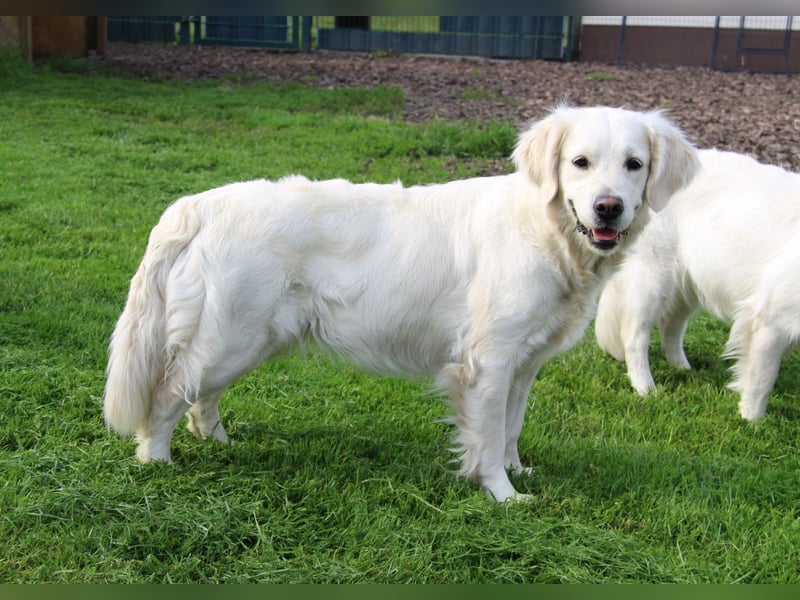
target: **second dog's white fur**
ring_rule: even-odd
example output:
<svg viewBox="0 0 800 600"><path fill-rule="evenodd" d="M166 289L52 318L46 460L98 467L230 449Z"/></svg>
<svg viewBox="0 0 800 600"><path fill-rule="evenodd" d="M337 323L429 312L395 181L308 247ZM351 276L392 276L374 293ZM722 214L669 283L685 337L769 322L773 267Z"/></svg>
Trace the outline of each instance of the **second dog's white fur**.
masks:
<svg viewBox="0 0 800 600"><path fill-rule="evenodd" d="M662 336L662 349L668 361L679 368L689 368L682 341L691 315L700 308L733 324L725 353L736 360L731 388L740 392L740 415L749 421L763 416L785 351L800 339L800 175L760 163L744 155L713 150L701 150L701 169L692 183L672 198L668 207L654 218L634 245L621 270L614 275L601 295L595 327L599 345L619 360L625 360L631 385L642 395L656 387L649 366L648 350L652 327L659 325Z"/></svg>
<svg viewBox="0 0 800 600"><path fill-rule="evenodd" d="M121 434L137 433L139 460L170 460L170 439L175 426L188 409L189 427L197 436L228 439L219 420L218 402L226 386L271 356L304 341L313 341L373 372L434 377L438 386L451 395L462 474L473 479L495 500L519 498L505 470L523 471L517 447L530 388L541 365L554 354L571 346L583 333L594 312L598 292L616 262L617 250L643 226L650 206L658 208L694 174L697 154L681 133L658 113L639 113L615 108L561 108L521 135L513 156L519 171L509 175L406 188L399 185L355 184L340 180L314 182L299 176L234 184L178 200L166 210L153 232L111 341L104 409L107 423Z"/></svg>

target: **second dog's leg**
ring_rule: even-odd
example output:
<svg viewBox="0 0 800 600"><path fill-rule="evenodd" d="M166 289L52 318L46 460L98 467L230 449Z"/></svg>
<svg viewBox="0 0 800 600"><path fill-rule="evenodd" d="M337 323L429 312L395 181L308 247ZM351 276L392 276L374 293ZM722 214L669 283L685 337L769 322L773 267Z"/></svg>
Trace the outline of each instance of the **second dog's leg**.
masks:
<svg viewBox="0 0 800 600"><path fill-rule="evenodd" d="M734 368L736 376L730 387L740 392L739 411L742 417L748 420L755 420L764 416L770 395L779 371L782 357L788 345L786 338L778 331L770 327L761 320L757 319L749 322L733 324L731 345L738 348L738 361ZM739 332L745 332L740 339L735 339L733 335L739 335Z"/></svg>
<svg viewBox="0 0 800 600"><path fill-rule="evenodd" d="M641 396L656 388L650 369L649 360L649 347L650 337L653 325L652 321L639 318L640 314L633 310L630 318L634 320L623 334L627 371L631 384Z"/></svg>
<svg viewBox="0 0 800 600"><path fill-rule="evenodd" d="M671 310L662 318L660 327L662 336L661 347L667 361L674 366L683 369L690 369L691 367L685 354L684 345L684 336L690 319L695 309L682 301L673 306Z"/></svg>

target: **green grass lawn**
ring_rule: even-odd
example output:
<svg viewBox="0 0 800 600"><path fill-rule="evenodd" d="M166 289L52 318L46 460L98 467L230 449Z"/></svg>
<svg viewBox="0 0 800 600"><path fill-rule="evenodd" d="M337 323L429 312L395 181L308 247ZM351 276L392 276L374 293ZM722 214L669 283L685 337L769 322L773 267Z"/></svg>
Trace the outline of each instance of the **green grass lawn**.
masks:
<svg viewBox="0 0 800 600"><path fill-rule="evenodd" d="M661 391L645 401L629 390L623 366L600 353L590 332L576 348L548 363L534 387L520 449L536 473L515 483L537 500L521 506L492 505L472 484L452 477L449 428L436 420L446 412L425 383L372 377L326 357L292 358L267 364L236 382L223 401L222 415L233 442L227 446L197 441L182 427L175 433L172 466L135 463L132 442L107 433L100 414L107 343L151 228L167 204L179 196L237 180L302 173L312 177L419 183L469 176L512 150L514 131L506 123L403 123L398 117L403 94L393 88L325 90L263 84L148 82L47 70L30 75L0 63L0 396L0 582L800 582L800 411L797 356L788 355L765 419L754 426L739 419L721 353L727 329L704 315L690 327L686 350L697 370L679 373L656 357L652 367Z"/></svg>

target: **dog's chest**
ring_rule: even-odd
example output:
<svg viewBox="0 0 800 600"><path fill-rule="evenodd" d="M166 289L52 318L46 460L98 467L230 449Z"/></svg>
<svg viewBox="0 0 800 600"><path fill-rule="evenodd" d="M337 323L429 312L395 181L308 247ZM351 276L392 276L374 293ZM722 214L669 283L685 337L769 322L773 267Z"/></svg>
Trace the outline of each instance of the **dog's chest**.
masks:
<svg viewBox="0 0 800 600"><path fill-rule="evenodd" d="M582 336L594 313L597 299L597 291L592 288L574 291L560 298L555 304L556 308L544 317L545 321L542 330L546 335L545 346L548 353L557 353L567 349L576 343Z"/></svg>

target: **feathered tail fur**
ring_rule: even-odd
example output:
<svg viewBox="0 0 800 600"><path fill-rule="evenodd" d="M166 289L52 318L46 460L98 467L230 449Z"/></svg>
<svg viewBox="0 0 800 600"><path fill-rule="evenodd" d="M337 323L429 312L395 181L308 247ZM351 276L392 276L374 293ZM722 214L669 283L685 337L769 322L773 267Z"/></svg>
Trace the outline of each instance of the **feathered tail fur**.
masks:
<svg viewBox="0 0 800 600"><path fill-rule="evenodd" d="M169 361L167 343L165 306L167 277L177 258L196 235L200 227L200 220L191 203L179 200L167 210L151 233L145 254L131 282L127 303L117 323L110 342L104 402L104 414L106 425L121 435L130 435L141 429L149 416L153 392L165 377Z"/></svg>

